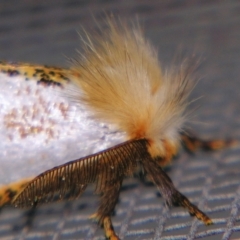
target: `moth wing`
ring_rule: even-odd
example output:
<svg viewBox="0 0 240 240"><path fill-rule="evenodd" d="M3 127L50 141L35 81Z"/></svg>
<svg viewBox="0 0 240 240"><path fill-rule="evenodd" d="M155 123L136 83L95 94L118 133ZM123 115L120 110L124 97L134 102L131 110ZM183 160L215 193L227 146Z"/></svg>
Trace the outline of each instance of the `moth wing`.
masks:
<svg viewBox="0 0 240 240"><path fill-rule="evenodd" d="M53 68L23 64L6 64L0 63L0 137L1 141L0 148L0 186L8 184L25 178L34 177L43 172L54 167L74 159L94 153L124 141L123 135L118 133L108 125L98 121L92 117L92 113L79 102L72 101L69 97L69 89L74 88L68 76L70 70L57 68Z"/></svg>

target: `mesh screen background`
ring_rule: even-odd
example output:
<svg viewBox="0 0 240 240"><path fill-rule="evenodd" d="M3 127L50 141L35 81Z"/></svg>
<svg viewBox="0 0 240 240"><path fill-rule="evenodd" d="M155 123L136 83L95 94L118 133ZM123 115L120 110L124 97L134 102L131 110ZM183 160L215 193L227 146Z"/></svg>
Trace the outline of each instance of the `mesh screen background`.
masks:
<svg viewBox="0 0 240 240"><path fill-rule="evenodd" d="M76 32L83 26L87 30L95 27L97 22L101 25L106 13L112 13L127 19L135 19L136 15L143 26L147 36L159 49L159 55L163 65L169 64L175 53L180 49L183 54L194 53L201 58L202 63L198 70L198 75L203 76L191 96L192 100L202 96L198 101L192 104L191 109L198 109L193 113L191 126L198 135L205 139L230 137L240 139L240 78L240 1L220 1L212 0L202 1L154 0L150 1L144 0L136 1L132 0L112 1L106 0L98 1L84 0L80 1L68 0L31 1L3 0L0 3L0 59L12 61L28 62L61 66L68 66L64 56L72 57L76 56L75 48L81 49L79 38ZM121 239L177 239L202 239L206 240L223 239L240 239L240 147L212 153L200 152L190 156L186 153L182 152L167 171L178 189L203 210L213 219L215 225L207 227L191 216L183 208L165 208L162 198L157 195L157 189L153 186L147 186L136 179L127 179L124 183L113 219L114 226ZM38 208L30 222L28 216L29 211L5 208L1 211L0 220L0 239L104 239L103 231L87 218L97 207L97 197L93 195L91 186L79 200L47 205Z"/></svg>

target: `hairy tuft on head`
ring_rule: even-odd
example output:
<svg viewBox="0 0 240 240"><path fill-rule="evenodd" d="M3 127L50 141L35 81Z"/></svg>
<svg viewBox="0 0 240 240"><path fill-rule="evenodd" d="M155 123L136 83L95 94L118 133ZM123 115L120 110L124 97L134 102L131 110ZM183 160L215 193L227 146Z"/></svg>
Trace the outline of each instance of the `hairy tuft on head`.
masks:
<svg viewBox="0 0 240 240"><path fill-rule="evenodd" d="M81 92L77 97L79 101L87 105L93 112L95 117L108 123L115 124L119 130L126 132L130 139L137 139L144 138L148 140L151 147L150 151L152 155L162 155L164 150L163 142L167 140L172 146L178 145L179 137L179 133L185 120L184 113L187 103L187 98L192 88L192 84L190 78L191 69L186 60L177 70L176 68L164 70L161 67L156 49L145 39L139 26L129 27L123 23L118 24L114 21L108 21L108 29L95 37L86 34L86 40L83 41L84 47L84 51L79 60L74 61L74 71L78 73L79 77L74 80L76 85L80 88Z"/></svg>

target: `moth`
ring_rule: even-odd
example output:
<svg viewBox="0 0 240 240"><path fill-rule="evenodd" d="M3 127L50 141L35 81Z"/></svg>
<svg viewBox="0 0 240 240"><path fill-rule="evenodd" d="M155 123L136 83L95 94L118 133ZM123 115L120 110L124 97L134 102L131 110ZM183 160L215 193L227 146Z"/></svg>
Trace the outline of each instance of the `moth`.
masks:
<svg viewBox="0 0 240 240"><path fill-rule="evenodd" d="M1 130L1 137L5 140L1 147L1 167L0 206L11 204L16 207L29 207L54 200L79 197L90 183L96 183L95 193L100 194L100 205L93 217L103 226L106 237L111 240L119 239L114 230L111 219L111 215L117 203L123 179L134 174L140 168L144 173L156 186L168 205L176 205L184 207L191 215L196 217L207 225L212 224L212 220L203 212L176 189L173 183L163 168L171 163L172 158L176 155L181 145L191 152L198 149L215 150L232 145L234 141L226 140L203 141L184 130L184 124L187 120L186 108L189 104L188 97L195 83L192 79L192 64L185 61L178 67L173 67L165 70L161 67L156 49L146 40L139 26L130 27L124 24L108 21L108 28L95 36L88 35L82 40L83 50L79 58L71 61L72 67L68 69L56 68L37 65L0 62L1 96L0 120ZM21 149L19 142L25 146L24 159L17 154ZM67 150L72 153L65 157ZM14 168L19 170L13 173Z"/></svg>

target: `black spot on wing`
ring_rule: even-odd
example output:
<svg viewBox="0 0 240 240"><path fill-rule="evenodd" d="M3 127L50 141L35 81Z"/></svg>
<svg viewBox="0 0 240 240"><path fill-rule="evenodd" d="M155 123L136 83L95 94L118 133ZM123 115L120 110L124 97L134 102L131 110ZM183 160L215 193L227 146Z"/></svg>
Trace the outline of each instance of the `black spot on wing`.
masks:
<svg viewBox="0 0 240 240"><path fill-rule="evenodd" d="M61 83L53 81L54 80L44 78L43 76L41 79L37 81L37 84L41 84L45 86L56 86L60 87L63 85Z"/></svg>

